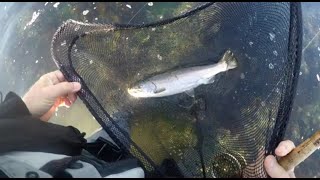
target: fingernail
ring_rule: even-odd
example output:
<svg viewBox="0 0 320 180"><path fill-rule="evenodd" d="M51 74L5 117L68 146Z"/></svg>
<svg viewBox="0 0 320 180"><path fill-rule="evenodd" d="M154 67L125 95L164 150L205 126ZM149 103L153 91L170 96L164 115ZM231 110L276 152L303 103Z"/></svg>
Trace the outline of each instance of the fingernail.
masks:
<svg viewBox="0 0 320 180"><path fill-rule="evenodd" d="M280 146L276 148L276 155L280 156L279 155L281 156L282 155L284 151L284 147L282 146Z"/></svg>
<svg viewBox="0 0 320 180"><path fill-rule="evenodd" d="M284 146L282 146L278 149L280 149L280 153L284 153L286 151L286 147Z"/></svg>
<svg viewBox="0 0 320 180"><path fill-rule="evenodd" d="M79 91L81 88L81 84L77 82L73 82L73 91L76 92L74 91Z"/></svg>

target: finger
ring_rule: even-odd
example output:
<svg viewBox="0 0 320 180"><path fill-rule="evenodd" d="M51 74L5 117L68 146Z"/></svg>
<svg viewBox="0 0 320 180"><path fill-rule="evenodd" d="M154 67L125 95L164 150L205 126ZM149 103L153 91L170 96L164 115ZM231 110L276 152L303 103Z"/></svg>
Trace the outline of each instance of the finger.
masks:
<svg viewBox="0 0 320 180"><path fill-rule="evenodd" d="M296 178L294 171L295 170L291 170L287 173L289 173L290 178Z"/></svg>
<svg viewBox="0 0 320 180"><path fill-rule="evenodd" d="M71 102L67 97L58 97L53 107L56 109L57 108L61 106L66 106L70 107L72 103Z"/></svg>
<svg viewBox="0 0 320 180"><path fill-rule="evenodd" d="M72 104L72 102L67 98L65 98L64 103L64 105L70 107Z"/></svg>
<svg viewBox="0 0 320 180"><path fill-rule="evenodd" d="M68 94L68 98L72 104L73 103L76 101L76 94L72 93L70 93Z"/></svg>
<svg viewBox="0 0 320 180"><path fill-rule="evenodd" d="M48 96L54 99L55 99L62 96L66 96L70 93L74 93L80 90L81 88L81 84L77 82L63 82L52 86L47 86L49 87L44 88L45 94L48 94Z"/></svg>
<svg viewBox="0 0 320 180"><path fill-rule="evenodd" d="M275 157L271 155L270 155L268 156L267 156L264 162L264 166L266 170L266 171L270 177L275 178L290 178L289 174L279 165Z"/></svg>
<svg viewBox="0 0 320 180"><path fill-rule="evenodd" d="M65 97L58 97L55 102L53 106L54 110L55 109L64 104L66 104L70 101Z"/></svg>
<svg viewBox="0 0 320 180"><path fill-rule="evenodd" d="M52 85L59 84L57 83L64 82L65 80L65 79L61 71L57 70L58 71L54 71L47 74L44 76L47 78L52 82Z"/></svg>
<svg viewBox="0 0 320 180"><path fill-rule="evenodd" d="M47 122L49 121L55 111L54 108L51 108L49 111L40 117L41 120Z"/></svg>
<svg viewBox="0 0 320 180"><path fill-rule="evenodd" d="M57 71L54 71L48 74L48 78L50 78L50 79L53 83L53 85L55 85L59 83L64 82L65 80L64 76L60 70L55 70Z"/></svg>
<svg viewBox="0 0 320 180"><path fill-rule="evenodd" d="M64 82L65 80L65 78L63 74L60 70L57 70L52 73L56 76L55 77L60 81L58 82Z"/></svg>
<svg viewBox="0 0 320 180"><path fill-rule="evenodd" d="M282 141L278 146L275 151L275 153L276 155L281 157L286 155L290 152L295 148L295 146L293 142L289 140L285 140L287 141Z"/></svg>
<svg viewBox="0 0 320 180"><path fill-rule="evenodd" d="M43 75L40 79L42 83L49 85L53 85L57 84L61 82L64 82L65 80L62 73L59 71L54 71Z"/></svg>

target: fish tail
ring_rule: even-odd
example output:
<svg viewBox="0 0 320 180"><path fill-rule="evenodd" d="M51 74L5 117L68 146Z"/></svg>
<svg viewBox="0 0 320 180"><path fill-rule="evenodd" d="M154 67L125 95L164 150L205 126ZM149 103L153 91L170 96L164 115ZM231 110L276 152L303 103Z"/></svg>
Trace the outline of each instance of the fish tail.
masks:
<svg viewBox="0 0 320 180"><path fill-rule="evenodd" d="M221 60L219 61L222 63L226 63L227 65L227 70L236 68L237 66L237 61L230 49L226 51L223 56Z"/></svg>

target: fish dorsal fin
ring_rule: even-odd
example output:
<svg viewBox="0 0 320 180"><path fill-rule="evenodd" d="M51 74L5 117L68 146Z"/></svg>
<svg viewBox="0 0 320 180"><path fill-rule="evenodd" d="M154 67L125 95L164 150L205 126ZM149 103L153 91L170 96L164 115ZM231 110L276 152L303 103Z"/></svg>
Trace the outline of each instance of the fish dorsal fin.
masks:
<svg viewBox="0 0 320 180"><path fill-rule="evenodd" d="M186 94L192 97L195 97L194 89L190 89L190 90L185 91Z"/></svg>
<svg viewBox="0 0 320 180"><path fill-rule="evenodd" d="M166 88L158 88L160 89L156 88L158 89L154 90L154 93L157 94L162 92L166 90Z"/></svg>

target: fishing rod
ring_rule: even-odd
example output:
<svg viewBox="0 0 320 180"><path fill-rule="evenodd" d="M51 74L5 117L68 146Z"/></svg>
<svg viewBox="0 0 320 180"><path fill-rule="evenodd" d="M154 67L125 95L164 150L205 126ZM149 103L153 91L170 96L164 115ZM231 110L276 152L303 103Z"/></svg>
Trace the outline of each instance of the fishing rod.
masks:
<svg viewBox="0 0 320 180"><path fill-rule="evenodd" d="M283 157L278 160L279 164L287 171L292 169L298 165L306 159L313 153L318 149L320 148L320 130L317 131L317 132L313 134L310 138L307 139L302 143L291 151L290 153Z"/></svg>

